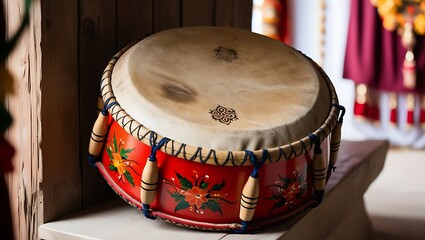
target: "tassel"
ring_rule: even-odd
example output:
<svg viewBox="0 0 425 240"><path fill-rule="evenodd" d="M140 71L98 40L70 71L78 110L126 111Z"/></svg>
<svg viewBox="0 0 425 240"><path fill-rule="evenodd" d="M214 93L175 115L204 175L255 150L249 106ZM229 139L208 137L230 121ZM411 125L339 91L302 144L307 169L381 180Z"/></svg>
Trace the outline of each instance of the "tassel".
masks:
<svg viewBox="0 0 425 240"><path fill-rule="evenodd" d="M371 105L369 108L368 114L368 118L372 120L376 125L379 125L380 121L380 114L379 107L376 105Z"/></svg>
<svg viewBox="0 0 425 240"><path fill-rule="evenodd" d="M423 94L421 103L420 116L420 121L422 129L425 130L425 94L424 96Z"/></svg>
<svg viewBox="0 0 425 240"><path fill-rule="evenodd" d="M360 84L356 86L356 99L354 105L354 116L359 119L363 119L368 115L367 94L367 86L364 84Z"/></svg>
<svg viewBox="0 0 425 240"><path fill-rule="evenodd" d="M374 124L378 126L380 125L380 118L379 99L379 92L374 89L370 88L368 90L368 97L367 102L368 100L367 118Z"/></svg>
<svg viewBox="0 0 425 240"><path fill-rule="evenodd" d="M405 59L403 63L402 69L403 79L403 84L405 88L410 89L414 89L416 85L416 63L414 57L413 51L408 50L406 53Z"/></svg>
<svg viewBox="0 0 425 240"><path fill-rule="evenodd" d="M389 100L390 118L390 123L392 126L396 126L397 124L397 104L398 106L397 94L392 92L393 93L389 93Z"/></svg>
<svg viewBox="0 0 425 240"><path fill-rule="evenodd" d="M408 95L407 93L407 99L406 97L407 105L407 117L406 121L407 125L408 128L412 127L414 123L414 113L415 101L415 97L413 93L409 93Z"/></svg>
<svg viewBox="0 0 425 240"><path fill-rule="evenodd" d="M403 85L408 89L414 89L416 85L416 64L413 49L416 43L415 34L414 36L413 30L413 26L412 21L410 18L404 25L404 31L402 37L402 45L406 48L407 52L406 51L405 57L402 68L403 80Z"/></svg>
<svg viewBox="0 0 425 240"><path fill-rule="evenodd" d="M156 219L150 212L150 205L155 198L158 185L158 167L157 163L156 152L170 140L168 138L164 138L160 140L157 144L155 144L156 134L157 133L151 132L150 138L151 146L151 153L147 160L142 172L140 197L143 206L142 211L145 216L150 219Z"/></svg>

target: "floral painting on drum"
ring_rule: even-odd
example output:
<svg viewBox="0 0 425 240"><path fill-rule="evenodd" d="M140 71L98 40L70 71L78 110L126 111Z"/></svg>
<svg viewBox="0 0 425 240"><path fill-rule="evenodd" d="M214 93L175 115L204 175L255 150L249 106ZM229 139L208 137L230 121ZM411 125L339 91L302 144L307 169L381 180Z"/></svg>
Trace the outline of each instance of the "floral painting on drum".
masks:
<svg viewBox="0 0 425 240"><path fill-rule="evenodd" d="M206 209L208 209L213 212L217 212L223 215L220 203L225 202L231 204L235 204L223 198L228 194L217 192L225 188L225 183L224 178L220 184L217 183L210 187L209 176L205 175L199 176L197 172L193 171L192 181L176 172L175 173L177 179L171 177L171 180L165 179L163 180L165 184L172 185L173 191L168 190L168 192L177 204L174 210L175 213L180 210L187 209L195 213L203 214Z"/></svg>
<svg viewBox="0 0 425 240"><path fill-rule="evenodd" d="M118 181L123 182L127 181L129 183L134 187L135 186L134 182L133 177L129 170L132 170L136 175L137 173L133 167L138 164L136 161L129 159L128 154L132 152L135 149L124 149L124 142L120 139L118 144L114 133L112 141L112 145L113 146L109 145L105 148L110 160L109 169L110 170L118 173Z"/></svg>
<svg viewBox="0 0 425 240"><path fill-rule="evenodd" d="M295 207L297 199L301 199L304 193L307 189L307 183L306 179L305 172L299 176L298 170L294 170L289 178L285 177L279 176L279 180L276 181L275 184L269 185L268 188L275 188L275 192L273 192L271 197L267 198L269 200L273 200L277 201L270 210L270 213L274 208L279 208L285 206L289 208Z"/></svg>

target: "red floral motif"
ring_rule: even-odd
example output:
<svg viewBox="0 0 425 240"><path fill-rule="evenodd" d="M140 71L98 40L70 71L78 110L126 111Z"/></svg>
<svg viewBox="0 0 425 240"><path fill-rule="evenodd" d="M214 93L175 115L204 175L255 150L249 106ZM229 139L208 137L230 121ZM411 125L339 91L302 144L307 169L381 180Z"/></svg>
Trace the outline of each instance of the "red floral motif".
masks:
<svg viewBox="0 0 425 240"><path fill-rule="evenodd" d="M182 193L185 197L185 201L189 203L191 205L196 205L197 208L201 208L202 204L208 201L207 197L206 197L208 193L206 190L201 189L197 187L193 187L193 188L186 191Z"/></svg>
<svg viewBox="0 0 425 240"><path fill-rule="evenodd" d="M299 177L298 172L297 170L292 172L292 176L289 178L279 176L279 180L276 181L275 184L269 185L268 188L275 188L276 192L272 193L272 196L266 199L277 201L270 210L271 211L276 208L279 208L285 206L291 208L296 204L296 199L301 199L303 195L307 188L307 183L305 177L305 172Z"/></svg>
<svg viewBox="0 0 425 240"><path fill-rule="evenodd" d="M285 199L287 199L287 201L294 201L301 192L300 184L298 182L294 182L294 183L289 184L285 190L283 192L283 194L282 194Z"/></svg>
<svg viewBox="0 0 425 240"><path fill-rule="evenodd" d="M208 209L214 212L218 212L222 215L222 210L220 204L222 202L233 204L234 203L229 201L224 198L228 194L217 192L225 188L225 182L223 179L221 184L215 184L209 188L210 184L208 175L199 176L197 172L193 170L193 182L176 172L178 183L176 183L176 179L172 178L171 180L165 179L163 180L165 184L171 185L174 191L168 191L171 196L177 203L174 211L176 212L180 210L187 209L196 213L203 214L204 210Z"/></svg>

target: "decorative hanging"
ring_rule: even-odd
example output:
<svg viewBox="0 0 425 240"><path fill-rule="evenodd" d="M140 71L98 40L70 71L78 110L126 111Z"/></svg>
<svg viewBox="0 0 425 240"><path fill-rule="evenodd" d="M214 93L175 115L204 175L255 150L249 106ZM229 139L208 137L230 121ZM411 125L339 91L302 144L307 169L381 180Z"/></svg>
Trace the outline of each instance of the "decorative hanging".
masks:
<svg viewBox="0 0 425 240"><path fill-rule="evenodd" d="M317 62L319 66L323 67L325 59L325 45L326 25L326 0L319 0L320 9L319 18L319 48L318 46L319 56Z"/></svg>
<svg viewBox="0 0 425 240"><path fill-rule="evenodd" d="M392 126L396 126L397 124L397 120L398 116L397 112L398 100L397 94L393 92L389 93L389 100L390 118L390 123Z"/></svg>
<svg viewBox="0 0 425 240"><path fill-rule="evenodd" d="M421 35L425 34L425 0L371 0L372 4L376 6L379 14L382 19L384 28L390 31L397 31L402 37L402 44L406 51L405 57L402 68L404 86L408 89L414 89L416 84L416 64L413 49L416 43L416 39L415 34Z"/></svg>
<svg viewBox="0 0 425 240"><path fill-rule="evenodd" d="M415 111L425 109L421 100L425 97L425 0L351 0L350 9L350 17L343 74L344 78L353 80L355 84L355 93L354 114L357 119L369 120L373 123L383 123L383 119L388 121L388 125L401 130L420 130L425 117ZM386 124L379 124L380 128L385 128ZM384 111L380 107L387 107ZM388 101L381 104L384 99ZM389 135L387 131L384 135Z"/></svg>
<svg viewBox="0 0 425 240"><path fill-rule="evenodd" d="M424 129L425 131L425 95L423 96L422 97L420 111L420 121L422 129Z"/></svg>

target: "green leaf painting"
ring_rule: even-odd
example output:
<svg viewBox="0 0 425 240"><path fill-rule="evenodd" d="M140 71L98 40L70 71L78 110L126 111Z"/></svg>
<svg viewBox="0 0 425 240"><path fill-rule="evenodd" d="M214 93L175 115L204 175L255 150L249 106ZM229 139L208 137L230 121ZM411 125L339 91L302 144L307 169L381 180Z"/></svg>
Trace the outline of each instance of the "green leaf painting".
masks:
<svg viewBox="0 0 425 240"><path fill-rule="evenodd" d="M117 173L117 177L119 182L128 183L134 187L135 187L134 179L132 173L138 175L134 168L132 168L139 164L135 161L130 159L129 158L128 154L132 152L134 148L129 149L125 148L125 143L121 139L118 143L115 133L114 133L112 141L112 145L108 144L106 147L106 151L110 160L108 168L112 171Z"/></svg>
<svg viewBox="0 0 425 240"><path fill-rule="evenodd" d="M183 176L175 171L178 182L174 178L170 180L164 178L164 183L170 185L173 191L167 190L176 203L175 212L187 209L192 212L201 214L208 210L214 213L219 213L223 215L221 204L225 203L228 204L235 204L225 198L229 194L217 192L225 188L225 183L224 179L220 184L215 184L210 188L210 177L207 175L203 175L199 176L197 172L193 170L193 174L192 178ZM188 179L194 179L192 181Z"/></svg>

